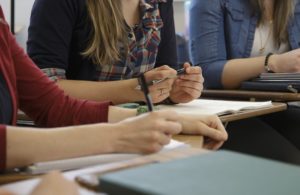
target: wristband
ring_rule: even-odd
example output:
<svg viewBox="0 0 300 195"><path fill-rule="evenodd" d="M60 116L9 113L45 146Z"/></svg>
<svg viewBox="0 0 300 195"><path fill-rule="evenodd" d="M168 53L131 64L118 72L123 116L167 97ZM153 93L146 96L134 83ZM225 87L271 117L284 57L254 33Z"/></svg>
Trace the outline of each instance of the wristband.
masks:
<svg viewBox="0 0 300 195"><path fill-rule="evenodd" d="M268 53L265 58L265 60L264 67L266 72L272 72L272 71L269 66L269 58L274 54L272 53Z"/></svg>

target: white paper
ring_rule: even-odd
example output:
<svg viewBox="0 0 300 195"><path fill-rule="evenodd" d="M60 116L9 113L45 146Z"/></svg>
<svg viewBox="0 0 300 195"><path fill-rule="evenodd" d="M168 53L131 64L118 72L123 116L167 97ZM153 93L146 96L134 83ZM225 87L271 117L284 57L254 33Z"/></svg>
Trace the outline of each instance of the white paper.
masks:
<svg viewBox="0 0 300 195"><path fill-rule="evenodd" d="M40 174L48 172L52 170L61 170L61 171L77 169L85 167L103 164L109 163L126 160L132 159L141 156L140 154L131 154L127 153L123 154L119 154L115 153L117 154L104 154L84 157L74 158L62 160L58 160L45 162L36 163L32 165L25 168L24 172L31 174ZM189 146L189 145L182 142L178 141L172 139L168 145L165 145L161 151L165 151L183 147L185 147Z"/></svg>
<svg viewBox="0 0 300 195"><path fill-rule="evenodd" d="M191 102L183 104L169 105L160 105L159 108L161 110L173 110L179 113L189 114L202 115L207 115L216 114L220 116L226 114L234 113L245 110L258 109L262 108L271 107L273 102L269 101L260 102L238 101L216 100L198 99Z"/></svg>

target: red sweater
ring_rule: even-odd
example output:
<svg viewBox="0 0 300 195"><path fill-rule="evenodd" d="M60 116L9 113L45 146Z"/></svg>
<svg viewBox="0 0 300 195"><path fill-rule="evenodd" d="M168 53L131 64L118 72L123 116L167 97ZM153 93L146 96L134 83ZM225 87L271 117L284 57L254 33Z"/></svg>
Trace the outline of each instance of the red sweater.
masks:
<svg viewBox="0 0 300 195"><path fill-rule="evenodd" d="M12 99L13 109L12 125L16 125L16 117L18 108L25 112L30 118L34 119L35 123L40 126L54 127L72 125L101 122L107 122L109 102L100 103L88 101L78 101L67 96L58 88L54 82L50 81L46 75L39 70L21 48L17 44L14 37L10 32L8 26L2 18L4 18L2 10L0 5L0 69L7 84ZM6 165L6 126L0 124L0 170L4 169Z"/></svg>

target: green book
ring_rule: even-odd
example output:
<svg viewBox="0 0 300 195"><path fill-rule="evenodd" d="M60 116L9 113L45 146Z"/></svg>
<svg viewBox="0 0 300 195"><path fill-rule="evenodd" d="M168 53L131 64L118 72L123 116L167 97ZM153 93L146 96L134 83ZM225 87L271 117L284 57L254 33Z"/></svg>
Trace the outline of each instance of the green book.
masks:
<svg viewBox="0 0 300 195"><path fill-rule="evenodd" d="M105 175L100 178L100 190L111 195L118 195L122 194L131 195L142 194L146 195L151 194L178 195L286 195L300 195L300 167L279 162L228 151L219 151L164 163L152 164L141 167L121 171Z"/></svg>

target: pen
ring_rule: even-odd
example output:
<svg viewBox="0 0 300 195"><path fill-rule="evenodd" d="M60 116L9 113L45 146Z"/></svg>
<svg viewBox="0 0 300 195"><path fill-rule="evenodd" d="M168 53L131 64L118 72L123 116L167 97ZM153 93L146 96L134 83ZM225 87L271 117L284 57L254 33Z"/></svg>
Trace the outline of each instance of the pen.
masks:
<svg viewBox="0 0 300 195"><path fill-rule="evenodd" d="M150 112L154 111L153 110L153 105L149 91L148 86L145 79L143 72L142 75L141 73L139 77L139 81L141 88L141 89L143 92L145 96L146 101L149 113Z"/></svg>
<svg viewBox="0 0 300 195"><path fill-rule="evenodd" d="M163 79L155 80L153 80L149 83L147 83L147 86L151 86L152 85L157 84L164 81L168 79L176 78L178 75L182 75L186 73L185 68L183 68L176 70L177 74L176 75L172 77L168 77ZM134 89L138 90L141 90L141 85L140 84ZM141 79L139 76L139 80Z"/></svg>
<svg viewBox="0 0 300 195"><path fill-rule="evenodd" d="M157 80L155 80L151 81L150 85L158 84L159 83L168 79L176 78L177 76L182 75L186 73L185 68L182 68L175 71L177 72L176 76L172 77L168 77L163 79Z"/></svg>

